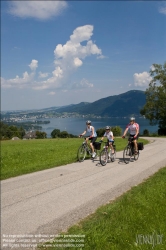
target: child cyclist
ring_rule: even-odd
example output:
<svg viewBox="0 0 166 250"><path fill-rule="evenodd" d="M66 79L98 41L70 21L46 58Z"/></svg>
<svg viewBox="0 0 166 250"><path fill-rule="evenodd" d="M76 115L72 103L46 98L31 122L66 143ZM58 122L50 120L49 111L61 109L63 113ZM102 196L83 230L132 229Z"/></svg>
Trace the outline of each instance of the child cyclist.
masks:
<svg viewBox="0 0 166 250"><path fill-rule="evenodd" d="M94 153L94 148L93 144L96 140L97 138L97 134L94 127L92 126L91 125L91 121L87 120L89 121L86 121L86 127L85 131L81 134L78 136L81 137L85 134L88 133L89 135L90 136L86 138L86 142L88 142L88 140L92 141L90 142L90 146L92 150L93 155L92 153L92 155L93 159L96 155L95 151Z"/></svg>
<svg viewBox="0 0 166 250"><path fill-rule="evenodd" d="M112 151L112 154L114 154L114 150L113 146L114 140L113 132L111 131L111 127L110 126L106 126L104 135L103 136L101 139L101 142L105 136L106 138L107 136L108 143Z"/></svg>

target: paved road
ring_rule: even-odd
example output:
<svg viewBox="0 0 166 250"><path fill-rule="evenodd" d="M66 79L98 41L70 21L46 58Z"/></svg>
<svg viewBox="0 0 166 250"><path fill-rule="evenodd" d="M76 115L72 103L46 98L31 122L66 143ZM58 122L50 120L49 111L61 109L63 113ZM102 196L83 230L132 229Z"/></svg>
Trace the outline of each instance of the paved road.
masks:
<svg viewBox="0 0 166 250"><path fill-rule="evenodd" d="M126 165L122 160L122 152L118 152L116 161L113 163L109 163L104 167L95 162L87 160L82 163L75 163L59 167L5 180L1 182L1 232L3 239L3 244L8 244L12 234L14 240L11 244L16 244L16 236L20 240L23 236L30 237L36 234L43 234L47 235L58 234L61 230L65 230L72 225L96 210L101 205L113 200L132 187L140 183L149 176L156 172L157 170L166 165L166 138L151 138L152 142L145 146L144 150L140 152L140 156L138 161L130 163ZM15 249L27 249L19 244L19 248L15 245ZM11 249L11 245L8 247L4 245L1 249Z"/></svg>

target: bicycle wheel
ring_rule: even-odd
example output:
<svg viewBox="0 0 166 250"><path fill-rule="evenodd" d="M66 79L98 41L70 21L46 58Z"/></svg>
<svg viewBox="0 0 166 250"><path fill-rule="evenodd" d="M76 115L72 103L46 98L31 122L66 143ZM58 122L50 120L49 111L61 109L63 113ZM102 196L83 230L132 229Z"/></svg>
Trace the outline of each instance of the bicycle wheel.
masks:
<svg viewBox="0 0 166 250"><path fill-rule="evenodd" d="M83 162L86 156L86 149L83 145L79 147L81 148L78 149L78 154L77 155L79 162Z"/></svg>
<svg viewBox="0 0 166 250"><path fill-rule="evenodd" d="M108 152L106 150L102 150L100 154L100 162L102 166L105 166L107 164L108 158Z"/></svg>
<svg viewBox="0 0 166 250"><path fill-rule="evenodd" d="M132 154L131 149L129 146L126 146L123 152L123 159L126 164L128 164L130 162Z"/></svg>
<svg viewBox="0 0 166 250"><path fill-rule="evenodd" d="M134 159L135 161L138 160L139 156L139 149L137 153L138 154L134 154Z"/></svg>

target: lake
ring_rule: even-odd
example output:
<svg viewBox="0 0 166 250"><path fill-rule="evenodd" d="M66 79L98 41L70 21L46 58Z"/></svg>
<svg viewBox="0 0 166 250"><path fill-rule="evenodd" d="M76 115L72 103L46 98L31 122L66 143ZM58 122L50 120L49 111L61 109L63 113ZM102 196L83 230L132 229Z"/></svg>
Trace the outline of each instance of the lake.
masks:
<svg viewBox="0 0 166 250"><path fill-rule="evenodd" d="M60 131L66 131L71 134L75 135L79 135L80 134L85 130L86 124L85 125L87 118L52 118L50 119L45 119L50 121L50 123L48 124L42 124L42 131L46 132L47 133L47 137L49 138L51 137L51 133L56 127L56 129L60 129ZM91 118L93 119L88 119L92 121L92 125L94 126L96 130L100 128L102 128L106 126L119 126L122 128L123 132L129 122L129 118ZM148 129L151 133L157 132L158 128L158 125L153 126L149 125L149 121L141 117L136 119L136 121L140 126L140 133L143 133L144 129ZM43 119L42 119L40 120L45 120Z"/></svg>

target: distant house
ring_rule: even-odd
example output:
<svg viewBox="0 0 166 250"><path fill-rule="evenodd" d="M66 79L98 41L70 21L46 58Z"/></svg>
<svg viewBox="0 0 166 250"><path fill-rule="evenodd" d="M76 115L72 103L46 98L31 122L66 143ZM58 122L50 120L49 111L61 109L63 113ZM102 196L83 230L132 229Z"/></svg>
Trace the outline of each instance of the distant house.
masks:
<svg viewBox="0 0 166 250"><path fill-rule="evenodd" d="M12 140L19 140L21 139L17 137L13 137Z"/></svg>
<svg viewBox="0 0 166 250"><path fill-rule="evenodd" d="M29 132L23 136L23 139L35 139L36 137L36 132L35 131L31 131Z"/></svg>

